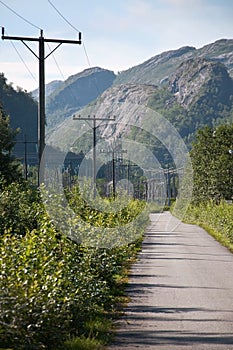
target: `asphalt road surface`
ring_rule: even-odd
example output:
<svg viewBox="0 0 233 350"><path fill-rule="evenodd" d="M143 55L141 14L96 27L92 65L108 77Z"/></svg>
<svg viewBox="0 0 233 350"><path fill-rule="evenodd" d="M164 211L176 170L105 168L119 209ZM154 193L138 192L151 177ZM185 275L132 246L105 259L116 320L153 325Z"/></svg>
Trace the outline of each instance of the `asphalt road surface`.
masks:
<svg viewBox="0 0 233 350"><path fill-rule="evenodd" d="M132 268L129 284L127 291L131 300L125 311L125 316L117 322L117 330L115 340L108 350L135 350L139 349L172 350L229 350L233 349L233 255L210 236L202 229L194 225L183 224L171 216L169 212L159 214L151 214L151 223L147 230L141 253L138 260Z"/></svg>

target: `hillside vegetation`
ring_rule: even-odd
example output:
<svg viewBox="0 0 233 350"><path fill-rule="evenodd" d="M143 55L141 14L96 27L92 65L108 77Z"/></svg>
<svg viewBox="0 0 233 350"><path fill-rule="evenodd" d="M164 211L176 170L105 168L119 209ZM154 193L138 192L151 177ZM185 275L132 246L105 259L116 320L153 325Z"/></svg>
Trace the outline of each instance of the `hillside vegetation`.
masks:
<svg viewBox="0 0 233 350"><path fill-rule="evenodd" d="M70 77L65 81L61 83L47 95L46 111L47 119L47 127L48 131L56 126L67 118L98 97L104 91L111 86L115 78L115 75L112 71L106 70L97 67L95 68L91 68Z"/></svg>
<svg viewBox="0 0 233 350"><path fill-rule="evenodd" d="M29 143L27 144L28 156L28 161L32 164L37 163L37 152L36 147L38 136L37 129L38 131L38 121L37 117L38 113L38 106L36 101L32 98L30 93L27 92L21 88L17 88L16 91L12 86L12 84L7 82L7 79L2 72L0 75L0 103L4 110L6 115L10 116L10 124L11 128L15 129L19 129L16 139L16 144L14 150L14 154L18 157L22 159L24 156L25 146L23 143L26 139Z"/></svg>

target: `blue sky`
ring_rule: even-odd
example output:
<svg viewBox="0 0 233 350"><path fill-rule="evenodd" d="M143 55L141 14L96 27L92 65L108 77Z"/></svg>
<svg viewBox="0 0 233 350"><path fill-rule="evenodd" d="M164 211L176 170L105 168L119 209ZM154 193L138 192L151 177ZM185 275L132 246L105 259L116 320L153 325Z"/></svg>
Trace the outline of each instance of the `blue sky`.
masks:
<svg viewBox="0 0 233 350"><path fill-rule="evenodd" d="M82 45L63 45L52 55L46 61L46 83L56 79L64 80L69 76L92 66L98 66L118 72L127 69L140 63L161 52L187 45L194 46L198 48L222 38L233 38L233 0L91 0L50 0L53 4L73 26L82 32L88 58ZM47 0L34 1L26 0L0 0L0 26L4 26L8 36L26 36L39 37L39 27L44 30L45 38L77 39L77 32L63 20ZM0 40L0 72L4 72L8 82L12 82L14 87L19 86L29 91L38 86L38 61L20 41L13 42ZM24 21L4 6L2 2L38 27L38 29ZM38 53L38 46L32 43L31 47ZM30 70L30 74L22 62L21 57ZM48 54L52 46L45 48Z"/></svg>

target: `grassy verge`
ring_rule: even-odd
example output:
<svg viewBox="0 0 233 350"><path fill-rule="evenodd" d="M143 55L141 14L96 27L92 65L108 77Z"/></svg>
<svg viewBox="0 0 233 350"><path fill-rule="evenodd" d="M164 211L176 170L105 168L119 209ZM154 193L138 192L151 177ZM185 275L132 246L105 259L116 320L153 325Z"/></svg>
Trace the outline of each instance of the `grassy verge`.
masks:
<svg viewBox="0 0 233 350"><path fill-rule="evenodd" d="M219 205L209 202L210 203L200 204L198 206L190 205L183 220L188 223L195 224L203 228L212 236L219 242L224 246L228 248L233 253L233 205L222 201Z"/></svg>

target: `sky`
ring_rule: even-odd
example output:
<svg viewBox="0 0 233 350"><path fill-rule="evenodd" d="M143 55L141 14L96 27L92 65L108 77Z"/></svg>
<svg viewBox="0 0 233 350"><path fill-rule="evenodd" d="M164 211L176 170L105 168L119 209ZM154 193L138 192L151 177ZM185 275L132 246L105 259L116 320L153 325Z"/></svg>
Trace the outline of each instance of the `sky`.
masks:
<svg viewBox="0 0 233 350"><path fill-rule="evenodd" d="M117 73L139 64L156 55L166 51L188 45L198 48L222 38L233 39L233 0L91 0L42 0L38 1L26 0L0 0L0 26L5 27L5 35L17 37L30 37L39 38L41 28L45 38L77 40L77 30L82 33L82 45L63 44L45 60L45 82L48 83L53 80L65 80L70 76L91 67L99 67L111 70ZM38 60L20 40L0 40L0 72L4 73L8 83L12 83L14 87L20 87L30 92L39 86L38 76L39 64ZM38 43L27 42L31 49L38 55ZM46 56L56 46L52 44L45 44Z"/></svg>

